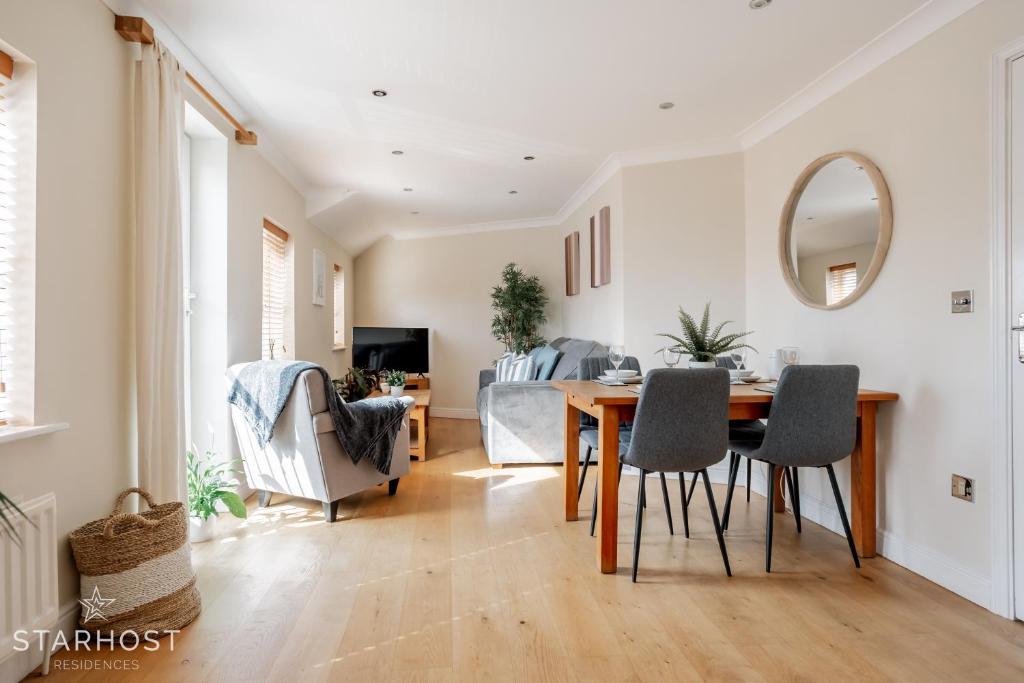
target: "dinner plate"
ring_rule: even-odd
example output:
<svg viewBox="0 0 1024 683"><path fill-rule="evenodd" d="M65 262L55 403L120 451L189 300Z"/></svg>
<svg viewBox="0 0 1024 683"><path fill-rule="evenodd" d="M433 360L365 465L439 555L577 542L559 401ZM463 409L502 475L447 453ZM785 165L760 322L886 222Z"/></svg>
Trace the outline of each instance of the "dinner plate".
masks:
<svg viewBox="0 0 1024 683"><path fill-rule="evenodd" d="M740 377L741 381L750 384L756 383L761 381L761 378L755 375L753 375L746 377Z"/></svg>

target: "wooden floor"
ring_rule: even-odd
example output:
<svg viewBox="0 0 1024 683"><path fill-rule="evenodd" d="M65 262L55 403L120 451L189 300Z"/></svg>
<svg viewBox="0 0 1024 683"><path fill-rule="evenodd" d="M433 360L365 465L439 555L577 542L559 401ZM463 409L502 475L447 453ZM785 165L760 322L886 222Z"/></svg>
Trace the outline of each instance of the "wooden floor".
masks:
<svg viewBox="0 0 1024 683"><path fill-rule="evenodd" d="M738 499L727 541L735 577L726 579L701 488L691 504L691 540L669 535L656 479L651 484L638 585L628 579L636 478L624 478L618 575L598 575L588 528L591 488L585 493L580 522L561 521L560 467L489 468L474 422L433 419L428 462L414 464L393 499L380 487L343 500L337 524L324 524L320 505L282 497L269 509L253 510L245 523L224 522L219 539L193 547L205 611L176 641L175 651L60 654L54 681L443 681L796 680L995 681L1024 680L1024 624L1006 621L881 558L865 561L861 571L854 570L844 539L807 521L798 537L791 518L777 517L773 574L763 573L764 498ZM71 672L71 660L119 660L132 671ZM678 488L669 490L678 513Z"/></svg>

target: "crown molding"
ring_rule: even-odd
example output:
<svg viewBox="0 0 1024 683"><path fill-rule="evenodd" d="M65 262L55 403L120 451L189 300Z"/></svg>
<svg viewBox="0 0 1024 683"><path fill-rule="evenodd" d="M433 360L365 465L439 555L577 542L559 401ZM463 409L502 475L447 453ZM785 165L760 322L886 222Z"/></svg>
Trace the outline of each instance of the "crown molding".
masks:
<svg viewBox="0 0 1024 683"><path fill-rule="evenodd" d="M412 240L491 232L499 232L515 230L544 228L556 226L561 222L555 216L547 217L520 219L515 219L456 226L426 232L420 231L393 231L389 236L396 240Z"/></svg>
<svg viewBox="0 0 1024 683"><path fill-rule="evenodd" d="M931 0L850 55L738 134L737 138L742 149L749 149L802 116L823 102L888 61L910 48L979 4L984 0Z"/></svg>
<svg viewBox="0 0 1024 683"><path fill-rule="evenodd" d="M718 156L741 152L742 148L737 138L721 138L714 140L686 143L674 145L636 149L616 155L623 167L661 163L690 159Z"/></svg>

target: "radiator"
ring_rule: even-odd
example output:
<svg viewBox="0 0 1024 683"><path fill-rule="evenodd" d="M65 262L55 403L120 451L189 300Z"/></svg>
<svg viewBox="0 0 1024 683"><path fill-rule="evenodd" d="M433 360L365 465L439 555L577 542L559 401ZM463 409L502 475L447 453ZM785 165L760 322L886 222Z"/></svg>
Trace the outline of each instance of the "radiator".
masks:
<svg viewBox="0 0 1024 683"><path fill-rule="evenodd" d="M30 632L34 629L53 629L58 621L56 503L55 495L51 493L18 505L35 527L16 513L12 521L22 539L20 548L8 534L0 535L0 663L14 654L15 632L23 629Z"/></svg>

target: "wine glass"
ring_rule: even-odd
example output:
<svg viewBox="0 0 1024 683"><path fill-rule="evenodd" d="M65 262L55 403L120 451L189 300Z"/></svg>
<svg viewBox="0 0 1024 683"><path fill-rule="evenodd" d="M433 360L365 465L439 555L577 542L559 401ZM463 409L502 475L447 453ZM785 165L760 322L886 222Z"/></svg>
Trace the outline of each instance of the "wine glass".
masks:
<svg viewBox="0 0 1024 683"><path fill-rule="evenodd" d="M625 359L625 348L621 345L613 345L609 347L608 359L615 368L616 379L619 374L619 368Z"/></svg>
<svg viewBox="0 0 1024 683"><path fill-rule="evenodd" d="M667 347L662 350L663 360L667 368L673 368L681 361L681 352L677 349L673 347Z"/></svg>
<svg viewBox="0 0 1024 683"><path fill-rule="evenodd" d="M746 369L746 358L747 350L742 348L731 352L731 356L736 367L737 371Z"/></svg>

